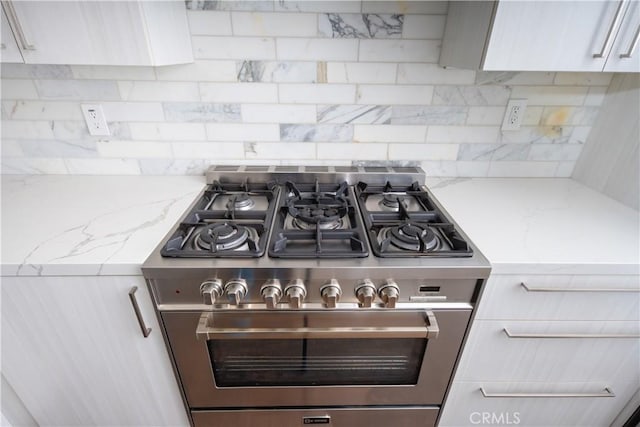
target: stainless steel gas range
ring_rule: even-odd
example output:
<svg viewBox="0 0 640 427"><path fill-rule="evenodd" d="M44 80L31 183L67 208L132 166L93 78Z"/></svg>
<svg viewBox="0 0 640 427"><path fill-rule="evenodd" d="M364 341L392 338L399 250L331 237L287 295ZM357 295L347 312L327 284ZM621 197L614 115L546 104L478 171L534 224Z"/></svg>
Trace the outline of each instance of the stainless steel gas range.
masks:
<svg viewBox="0 0 640 427"><path fill-rule="evenodd" d="M327 424L335 426L435 426L477 302L491 266L424 186L425 174L420 168L364 167L213 166L208 170L206 188L143 266L183 396L194 426L300 426L308 424Z"/></svg>

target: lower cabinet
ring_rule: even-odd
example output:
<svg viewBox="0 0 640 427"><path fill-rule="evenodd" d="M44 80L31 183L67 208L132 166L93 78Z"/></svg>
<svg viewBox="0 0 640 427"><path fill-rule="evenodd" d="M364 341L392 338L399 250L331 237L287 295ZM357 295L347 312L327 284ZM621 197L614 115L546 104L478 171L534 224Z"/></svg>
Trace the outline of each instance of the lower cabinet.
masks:
<svg viewBox="0 0 640 427"><path fill-rule="evenodd" d="M185 426L189 424L178 387L144 280L141 276L100 276L96 277L3 277L1 285L2 317L2 374L40 426L79 426ZM129 294L134 285L138 288L134 296L140 308L141 317L151 331L148 337L144 337Z"/></svg>
<svg viewBox="0 0 640 427"><path fill-rule="evenodd" d="M636 276L492 276L487 283L439 420L439 427L454 427L480 425L514 425L530 427L592 426L597 427L620 426L627 420L618 416L640 389L640 278Z"/></svg>

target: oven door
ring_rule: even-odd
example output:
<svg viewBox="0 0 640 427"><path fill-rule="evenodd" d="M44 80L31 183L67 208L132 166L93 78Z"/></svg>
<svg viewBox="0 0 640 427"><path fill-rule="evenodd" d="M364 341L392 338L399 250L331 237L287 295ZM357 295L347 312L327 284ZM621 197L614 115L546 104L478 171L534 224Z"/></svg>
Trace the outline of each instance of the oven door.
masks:
<svg viewBox="0 0 640 427"><path fill-rule="evenodd" d="M191 408L210 408L351 405L441 405L468 324L471 309L431 310L426 309L281 311L234 309L200 313L186 312L163 312L162 316L171 348L188 403Z"/></svg>

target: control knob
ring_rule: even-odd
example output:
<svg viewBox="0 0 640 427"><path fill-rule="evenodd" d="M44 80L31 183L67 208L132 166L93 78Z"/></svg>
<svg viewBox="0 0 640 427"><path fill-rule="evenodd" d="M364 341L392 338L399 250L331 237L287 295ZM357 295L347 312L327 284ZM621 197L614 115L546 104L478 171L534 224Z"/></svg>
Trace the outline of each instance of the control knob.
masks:
<svg viewBox="0 0 640 427"><path fill-rule="evenodd" d="M381 299L384 303L386 308L395 308L399 295L399 287L393 279L387 279L383 285L379 288L378 293Z"/></svg>
<svg viewBox="0 0 640 427"><path fill-rule="evenodd" d="M339 300L342 293L339 283L336 279L332 279L329 283L321 287L320 290L321 295L325 303L328 308L335 308L337 303Z"/></svg>
<svg viewBox="0 0 640 427"><path fill-rule="evenodd" d="M303 279L295 279L294 281L290 282L287 286L284 291L289 300L289 304L291 308L300 308L306 296L306 289L302 280Z"/></svg>
<svg viewBox="0 0 640 427"><path fill-rule="evenodd" d="M277 279L271 279L266 282L261 288L261 294L264 301L268 309L274 309L278 303L282 295L282 292L279 280Z"/></svg>
<svg viewBox="0 0 640 427"><path fill-rule="evenodd" d="M211 279L203 282L200 286L200 291L203 298L203 303L208 305L212 305L216 303L216 301L223 293L222 281L219 279Z"/></svg>
<svg viewBox="0 0 640 427"><path fill-rule="evenodd" d="M356 296L359 301L361 307L370 308L374 299L376 295L376 289L373 283L370 279L365 279L362 283L358 285L355 289Z"/></svg>
<svg viewBox="0 0 640 427"><path fill-rule="evenodd" d="M224 289L228 299L229 304L235 305L239 305L242 299L246 296L247 292L247 282L243 279L234 279L227 282Z"/></svg>

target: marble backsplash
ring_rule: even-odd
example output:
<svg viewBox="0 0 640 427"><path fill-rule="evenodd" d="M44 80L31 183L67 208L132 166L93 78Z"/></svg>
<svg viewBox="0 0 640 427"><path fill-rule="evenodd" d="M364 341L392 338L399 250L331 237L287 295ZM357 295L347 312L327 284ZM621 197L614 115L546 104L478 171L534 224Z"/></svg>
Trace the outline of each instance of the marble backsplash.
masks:
<svg viewBox="0 0 640 427"><path fill-rule="evenodd" d="M350 1L230 1L186 0L196 62L191 64L165 67L132 67L2 64L2 174L201 174L209 164L330 165L371 164L420 165L432 176L570 176L603 101L612 75L607 73L481 72L443 68L437 65L448 2ZM111 133L108 137L89 136L80 108L81 102L102 104ZM528 104L520 131L500 131L507 103L510 98L527 98Z"/></svg>

